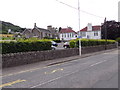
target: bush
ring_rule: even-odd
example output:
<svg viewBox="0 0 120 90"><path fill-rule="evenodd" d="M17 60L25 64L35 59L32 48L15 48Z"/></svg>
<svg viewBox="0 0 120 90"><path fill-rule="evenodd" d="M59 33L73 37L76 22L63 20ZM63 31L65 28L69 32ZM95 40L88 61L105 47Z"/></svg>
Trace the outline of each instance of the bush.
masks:
<svg viewBox="0 0 120 90"><path fill-rule="evenodd" d="M52 39L54 42L59 43L62 41L59 39Z"/></svg>
<svg viewBox="0 0 120 90"><path fill-rule="evenodd" d="M115 40L120 43L120 37Z"/></svg>
<svg viewBox="0 0 120 90"><path fill-rule="evenodd" d="M103 45L106 43L106 40L102 39L81 39L81 46L83 47L90 46ZM79 39L75 39L77 40L71 40L70 43L70 47L72 48L79 47ZM111 44L115 43L115 40L107 40L107 44Z"/></svg>
<svg viewBox="0 0 120 90"><path fill-rule="evenodd" d="M4 41L0 42L1 45L2 43L2 49L1 47L2 53L2 54L11 53L23 52L34 51L40 51L47 50L51 50L51 42L48 40L31 40L27 39L27 40L12 41Z"/></svg>

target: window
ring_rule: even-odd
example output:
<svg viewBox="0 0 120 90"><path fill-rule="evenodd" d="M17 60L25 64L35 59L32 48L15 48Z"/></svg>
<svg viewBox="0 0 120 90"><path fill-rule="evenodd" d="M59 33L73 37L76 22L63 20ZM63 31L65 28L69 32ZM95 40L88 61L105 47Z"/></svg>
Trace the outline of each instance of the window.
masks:
<svg viewBox="0 0 120 90"><path fill-rule="evenodd" d="M84 37L86 36L86 32L81 32L81 36Z"/></svg>
<svg viewBox="0 0 120 90"><path fill-rule="evenodd" d="M94 31L94 36L98 36L98 31Z"/></svg>
<svg viewBox="0 0 120 90"><path fill-rule="evenodd" d="M72 37L72 33L70 33L70 37Z"/></svg>
<svg viewBox="0 0 120 90"><path fill-rule="evenodd" d="M66 34L64 34L65 36L63 37L66 37Z"/></svg>
<svg viewBox="0 0 120 90"><path fill-rule="evenodd" d="M47 33L45 33L46 38L47 37Z"/></svg>
<svg viewBox="0 0 120 90"><path fill-rule="evenodd" d="M69 32L67 36L69 37Z"/></svg>
<svg viewBox="0 0 120 90"><path fill-rule="evenodd" d="M62 36L63 38L63 33Z"/></svg>
<svg viewBox="0 0 120 90"><path fill-rule="evenodd" d="M72 32L72 37L74 37L74 34Z"/></svg>

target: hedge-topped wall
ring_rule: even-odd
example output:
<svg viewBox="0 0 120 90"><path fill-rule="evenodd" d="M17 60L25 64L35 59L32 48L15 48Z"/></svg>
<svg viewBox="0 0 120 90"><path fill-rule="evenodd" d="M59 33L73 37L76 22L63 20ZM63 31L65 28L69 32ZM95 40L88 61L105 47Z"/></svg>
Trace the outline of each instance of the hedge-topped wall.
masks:
<svg viewBox="0 0 120 90"><path fill-rule="evenodd" d="M104 45L106 42L106 40L102 39L103 40L99 39L81 39L81 46L83 47L87 46L91 46ZM79 47L79 39L75 39L77 40L71 40L70 43L70 47L72 47L70 48ZM113 44L117 41L114 40L107 40L107 44Z"/></svg>
<svg viewBox="0 0 120 90"><path fill-rule="evenodd" d="M2 54L11 53L23 52L34 51L40 51L47 50L51 50L51 42L48 40L31 40L27 39L29 40L25 40L13 41L4 41L0 42L1 45L2 43L2 47L0 49L2 50Z"/></svg>

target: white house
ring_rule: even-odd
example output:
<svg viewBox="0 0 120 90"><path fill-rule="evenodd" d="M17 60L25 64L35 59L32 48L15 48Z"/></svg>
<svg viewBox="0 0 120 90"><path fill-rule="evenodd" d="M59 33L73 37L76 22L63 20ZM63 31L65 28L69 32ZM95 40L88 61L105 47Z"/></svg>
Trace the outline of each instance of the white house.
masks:
<svg viewBox="0 0 120 90"><path fill-rule="evenodd" d="M69 27L67 28L62 28L59 33L60 40L64 40L68 41L69 40L76 39L77 37L77 33L73 30L71 30L73 29Z"/></svg>
<svg viewBox="0 0 120 90"><path fill-rule="evenodd" d="M80 30L80 35L82 38L95 39L101 39L101 26L100 25L92 26L91 22L90 24L89 22L88 25L84 28ZM78 33L79 33L79 32L78 31Z"/></svg>

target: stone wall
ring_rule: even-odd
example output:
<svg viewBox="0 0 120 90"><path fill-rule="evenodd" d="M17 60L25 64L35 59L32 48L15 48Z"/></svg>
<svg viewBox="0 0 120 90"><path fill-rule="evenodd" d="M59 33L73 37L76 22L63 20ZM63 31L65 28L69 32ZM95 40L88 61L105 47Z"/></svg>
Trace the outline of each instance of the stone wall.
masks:
<svg viewBox="0 0 120 90"><path fill-rule="evenodd" d="M72 56L79 55L79 49L77 48L72 48L70 49L55 50L43 51L39 51L27 52L17 53L11 54L13 53L9 54L3 54L2 57L2 66L3 68L16 66L21 65L23 65L33 63L42 61L55 59L60 58L68 57ZM86 47L82 47L82 54L92 53L93 52L97 52L103 50L105 50L105 46L101 45L100 46ZM115 43L114 45L109 45L108 44L107 49L111 49L116 48L116 47Z"/></svg>

